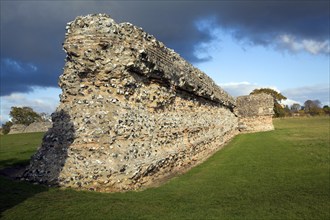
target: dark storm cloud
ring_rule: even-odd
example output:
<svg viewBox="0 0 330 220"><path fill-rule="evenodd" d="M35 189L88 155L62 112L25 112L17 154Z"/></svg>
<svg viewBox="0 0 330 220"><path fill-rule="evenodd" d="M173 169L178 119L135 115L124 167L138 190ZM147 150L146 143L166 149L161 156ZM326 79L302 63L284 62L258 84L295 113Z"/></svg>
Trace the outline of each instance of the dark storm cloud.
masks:
<svg viewBox="0 0 330 220"><path fill-rule="evenodd" d="M62 71L64 64L65 54L62 50L62 43L64 40L65 29L66 23L72 20L79 15L91 13L98 13L98 9L92 10L94 4L88 3L71 2L63 1L56 2L52 1L1 1L1 90L1 96L8 95L14 92L28 92L32 90L34 86L49 87L57 87L58 78ZM9 64L8 60L21 66L23 71L18 71L14 66ZM34 65L37 69L25 68L29 65ZM98 7L102 8L101 3Z"/></svg>
<svg viewBox="0 0 330 220"><path fill-rule="evenodd" d="M1 59L1 83L0 92L2 96L9 95L14 92L29 92L33 90L32 86L53 87L57 84L58 76L57 72L52 72L52 69L57 66L59 70L63 64L59 65L54 62L51 64L53 67L48 66L43 63L26 63L6 58Z"/></svg>
<svg viewBox="0 0 330 220"><path fill-rule="evenodd" d="M213 34L212 29L220 28L230 33L238 40L253 45L271 46L288 50L295 49L289 44L296 40L309 40L315 42L326 42L329 38L329 1L323 1L192 1L46 1L1 1L1 96L16 92L25 92L30 90L32 86L57 86L57 79L62 70L65 56L61 44L64 39L65 28L66 23L72 20L77 16L95 13L106 13L111 15L116 21L121 22L127 21L139 26L176 51L191 62L200 62L210 59L206 52L204 57L196 56L195 52L201 44L211 43L220 39ZM212 21L207 28L202 31L196 25L198 21L210 19L212 17ZM19 71L8 64L8 59L22 66L25 71ZM280 46L277 42L280 36L285 36L289 39ZM29 64L37 68L28 69ZM320 49L314 53L322 53Z"/></svg>
<svg viewBox="0 0 330 220"><path fill-rule="evenodd" d="M315 1L252 1L240 2L238 1L231 4L219 13L219 22L228 29L233 29L239 38L251 38L251 40L257 39L261 42L266 42L270 39L265 39L265 37L282 33L291 34L303 38L318 40L326 40L329 36L329 1Z"/></svg>
<svg viewBox="0 0 330 220"><path fill-rule="evenodd" d="M329 9L330 5L329 1L319 1L315 0L307 1L263 1L181 1L177 2L169 1L167 2L139 3L135 5L130 2L125 2L120 5L125 8L126 14L121 11L113 11L115 16L123 20L133 21L147 30L155 34L168 44L172 44L176 45L175 49L182 53L183 56L191 53L195 45L201 42L210 42L215 38L208 32L199 32L194 24L197 20L212 18L212 26L209 28L221 28L230 33L237 39L252 45L275 46L279 37L285 35L294 37L297 41L302 40L311 40L320 42L329 41ZM190 47L190 51L186 49Z"/></svg>

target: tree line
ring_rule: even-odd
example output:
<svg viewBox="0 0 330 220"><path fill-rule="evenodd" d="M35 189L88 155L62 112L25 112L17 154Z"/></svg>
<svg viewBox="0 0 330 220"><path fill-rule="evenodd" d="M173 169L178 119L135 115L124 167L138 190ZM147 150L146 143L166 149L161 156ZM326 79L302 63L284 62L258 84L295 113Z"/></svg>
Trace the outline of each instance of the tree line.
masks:
<svg viewBox="0 0 330 220"><path fill-rule="evenodd" d="M290 106L280 104L281 101L287 99L285 96L278 92L272 89L268 88L263 88L259 89L256 89L251 92L250 95L255 94L265 93L270 95L273 97L274 101L274 117L281 117L302 116L313 116L330 115L330 107L327 105L323 105L325 106L321 107L321 102L318 100L307 100L305 101L303 106L298 103L295 103Z"/></svg>

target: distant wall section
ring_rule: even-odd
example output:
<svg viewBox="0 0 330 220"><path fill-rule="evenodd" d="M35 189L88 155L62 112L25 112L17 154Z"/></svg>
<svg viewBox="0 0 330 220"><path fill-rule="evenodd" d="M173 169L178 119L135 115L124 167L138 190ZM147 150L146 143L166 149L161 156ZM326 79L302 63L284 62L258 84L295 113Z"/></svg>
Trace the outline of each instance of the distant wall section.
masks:
<svg viewBox="0 0 330 220"><path fill-rule="evenodd" d="M9 134L26 133L41 132L45 132L50 128L52 127L52 122L34 122L32 123L27 126L28 125L19 124L15 124L11 126Z"/></svg>
<svg viewBox="0 0 330 220"><path fill-rule="evenodd" d="M236 98L236 111L239 117L239 121L238 128L241 132L256 132L274 130L272 119L274 113L273 110L274 102L273 97L267 94L258 94L254 95L242 96Z"/></svg>

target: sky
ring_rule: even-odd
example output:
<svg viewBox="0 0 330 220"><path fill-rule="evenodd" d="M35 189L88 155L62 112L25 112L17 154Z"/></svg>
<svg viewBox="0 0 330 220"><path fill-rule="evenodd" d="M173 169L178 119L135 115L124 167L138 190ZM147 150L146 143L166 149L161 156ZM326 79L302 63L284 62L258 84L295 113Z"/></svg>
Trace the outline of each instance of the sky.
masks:
<svg viewBox="0 0 330 220"><path fill-rule="evenodd" d="M307 100L320 100L323 105L329 105L329 53L330 1L313 0L307 1L292 0L288 1L247 0L233 1L132 1L29 1L1 0L0 14L1 52L0 105L1 103L0 124L10 120L9 114L11 106L29 106L39 113L43 112L51 114L59 104L59 95L62 91L58 86L58 79L63 70L65 57L62 45L65 35L65 25L77 16L98 13L107 13L117 22L129 22L142 28L162 42L168 47L173 49L188 61L211 77L217 84L233 96L248 95L254 88L273 88L288 98L285 104L298 103L302 105Z"/></svg>

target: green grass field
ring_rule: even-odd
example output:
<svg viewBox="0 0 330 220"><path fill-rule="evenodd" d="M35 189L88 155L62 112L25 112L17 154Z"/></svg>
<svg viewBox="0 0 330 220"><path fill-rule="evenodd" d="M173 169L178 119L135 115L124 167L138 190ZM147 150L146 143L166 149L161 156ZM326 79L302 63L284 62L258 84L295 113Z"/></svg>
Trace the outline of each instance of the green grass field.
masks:
<svg viewBox="0 0 330 220"><path fill-rule="evenodd" d="M171 180L160 187L137 192L115 193L107 193L87 192L45 187L22 182L11 181L2 177L0 181L0 190L1 218L6 219L330 219L330 153L329 142L330 122L329 118L307 118L277 119L273 121L277 130L269 132L239 135L230 142L226 147L215 154L204 163L194 168L188 172ZM32 154L41 140L41 134L26 134L21 136L16 135L1 136L1 167L20 163L25 163L27 158Z"/></svg>
<svg viewBox="0 0 330 220"><path fill-rule="evenodd" d="M28 164L31 156L36 150L40 144L44 133L29 133L27 134L23 134L1 135L0 138L0 169L6 167L13 165L21 165Z"/></svg>

